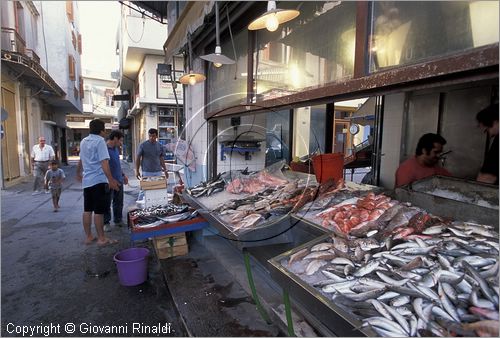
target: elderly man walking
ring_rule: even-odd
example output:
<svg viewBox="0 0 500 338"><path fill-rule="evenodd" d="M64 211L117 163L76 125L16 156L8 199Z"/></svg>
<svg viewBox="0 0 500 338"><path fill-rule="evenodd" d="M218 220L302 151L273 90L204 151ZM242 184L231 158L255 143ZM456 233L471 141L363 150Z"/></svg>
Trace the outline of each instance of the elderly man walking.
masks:
<svg viewBox="0 0 500 338"><path fill-rule="evenodd" d="M33 191L32 195L36 195L41 193L41 187L44 186L44 180L45 174L48 169L49 162L55 158L55 154L53 149L50 145L46 145L45 137L39 137L39 143L33 146L31 155L32 163L32 168L35 178ZM47 190L46 193L50 193Z"/></svg>

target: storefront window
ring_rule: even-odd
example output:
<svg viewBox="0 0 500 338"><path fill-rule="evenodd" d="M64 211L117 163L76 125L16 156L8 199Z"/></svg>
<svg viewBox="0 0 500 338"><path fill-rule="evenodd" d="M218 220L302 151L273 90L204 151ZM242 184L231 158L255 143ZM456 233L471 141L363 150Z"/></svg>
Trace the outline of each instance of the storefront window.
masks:
<svg viewBox="0 0 500 338"><path fill-rule="evenodd" d="M415 1L374 1L372 9L372 23L370 43L370 71L376 71L383 68L411 63L430 57L438 56L499 42L499 3L495 1L431 1L427 2Z"/></svg>
<svg viewBox="0 0 500 338"><path fill-rule="evenodd" d="M290 117L291 113L289 109L282 111L274 111L266 113L266 167L283 160L287 163L291 162L290 153Z"/></svg>
<svg viewBox="0 0 500 338"><path fill-rule="evenodd" d="M208 111L212 112L219 111L225 108L246 103L247 90L247 62L248 34L248 30L243 30L234 35L234 41L236 53L236 60L234 54L233 47L230 39L221 44L222 53L237 62L235 64L229 65L224 65L217 69L213 64L209 63L208 70L208 91L209 95L208 106ZM209 52L207 53L213 53L213 50Z"/></svg>
<svg viewBox="0 0 500 338"><path fill-rule="evenodd" d="M256 51L254 57L254 70L255 90L257 94L256 102L292 94L308 88L318 86L352 77L354 65L355 28L356 2L300 2L300 8L301 14L295 19L279 26L278 30L271 32L264 29L256 32ZM297 8L297 2L279 2L279 8Z"/></svg>
<svg viewBox="0 0 500 338"><path fill-rule="evenodd" d="M294 110L293 157L303 157L310 154L317 153L325 153L326 121L326 105L319 105L317 106L301 107Z"/></svg>

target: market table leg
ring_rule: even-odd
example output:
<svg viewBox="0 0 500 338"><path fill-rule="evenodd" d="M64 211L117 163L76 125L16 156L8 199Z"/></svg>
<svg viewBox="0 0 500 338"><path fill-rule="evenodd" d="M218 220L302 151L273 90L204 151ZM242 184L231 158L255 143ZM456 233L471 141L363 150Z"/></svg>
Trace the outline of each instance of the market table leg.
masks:
<svg viewBox="0 0 500 338"><path fill-rule="evenodd" d="M247 250L243 249L244 258L246 270L250 288L252 292L252 296L256 304L258 310L262 317L266 322L267 324L271 324L271 321L269 316L261 304L258 296L256 291L252 275L250 264L249 254Z"/></svg>
<svg viewBox="0 0 500 338"><path fill-rule="evenodd" d="M295 334L293 324L291 308L290 302L289 295L287 290L283 289L283 296L285 308L286 318L287 322L288 336L291 337L295 337Z"/></svg>

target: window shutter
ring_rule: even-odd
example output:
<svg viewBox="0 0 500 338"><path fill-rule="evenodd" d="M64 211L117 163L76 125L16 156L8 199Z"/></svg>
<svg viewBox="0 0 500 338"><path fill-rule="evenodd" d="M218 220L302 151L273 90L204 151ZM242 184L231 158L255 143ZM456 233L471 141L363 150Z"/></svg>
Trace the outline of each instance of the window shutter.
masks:
<svg viewBox="0 0 500 338"><path fill-rule="evenodd" d="M79 76L79 86L80 96L83 101L84 95L84 91L83 80L82 76Z"/></svg>
<svg viewBox="0 0 500 338"><path fill-rule="evenodd" d="M68 59L69 73L69 78L74 81L76 77L75 70L75 61L72 55L68 55Z"/></svg>
<svg viewBox="0 0 500 338"><path fill-rule="evenodd" d="M67 16L70 22L73 22L73 5L72 1L66 1L66 10Z"/></svg>
<svg viewBox="0 0 500 338"><path fill-rule="evenodd" d="M81 56L82 52L82 39L81 34L78 34L78 52Z"/></svg>

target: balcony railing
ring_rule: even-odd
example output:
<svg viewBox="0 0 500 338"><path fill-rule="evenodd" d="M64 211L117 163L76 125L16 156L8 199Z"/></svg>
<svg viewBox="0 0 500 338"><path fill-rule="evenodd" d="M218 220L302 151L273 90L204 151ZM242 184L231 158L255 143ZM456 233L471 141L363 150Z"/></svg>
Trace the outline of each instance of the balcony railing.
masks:
<svg viewBox="0 0 500 338"><path fill-rule="evenodd" d="M24 40L14 28L1 27L1 46L2 50L5 50L22 54L25 54L26 48L26 44Z"/></svg>

